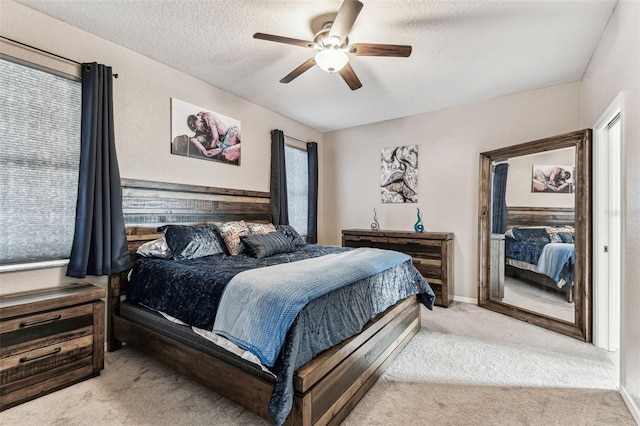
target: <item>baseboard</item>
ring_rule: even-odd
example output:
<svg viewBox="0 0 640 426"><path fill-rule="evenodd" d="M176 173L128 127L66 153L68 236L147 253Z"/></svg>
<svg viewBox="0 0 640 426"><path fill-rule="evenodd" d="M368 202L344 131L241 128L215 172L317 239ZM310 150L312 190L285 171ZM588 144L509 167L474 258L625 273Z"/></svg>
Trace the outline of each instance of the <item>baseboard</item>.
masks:
<svg viewBox="0 0 640 426"><path fill-rule="evenodd" d="M640 409L631 396L627 391L625 387L621 386L620 389L620 393L625 403L629 409L637 424L640 425Z"/></svg>
<svg viewBox="0 0 640 426"><path fill-rule="evenodd" d="M453 301L472 304L477 304L477 299L473 298L464 297L460 296L454 296L453 299Z"/></svg>

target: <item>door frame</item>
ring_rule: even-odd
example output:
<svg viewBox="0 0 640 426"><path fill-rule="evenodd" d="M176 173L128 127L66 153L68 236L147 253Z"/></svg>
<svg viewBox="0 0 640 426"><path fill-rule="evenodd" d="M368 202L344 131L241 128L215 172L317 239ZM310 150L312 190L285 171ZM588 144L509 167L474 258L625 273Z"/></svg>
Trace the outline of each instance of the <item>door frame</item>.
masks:
<svg viewBox="0 0 640 426"><path fill-rule="evenodd" d="M621 131L619 140L610 144L609 135L609 125L619 114L620 128L623 129L623 94L621 91L607 108L594 125L593 138L594 143L593 162L594 173L593 214L593 263L594 307L593 344L610 351L619 350L620 338L620 312L622 225L622 158L621 153L623 132ZM603 254L605 245L608 246L608 254ZM603 193L606 189L607 199L603 199Z"/></svg>

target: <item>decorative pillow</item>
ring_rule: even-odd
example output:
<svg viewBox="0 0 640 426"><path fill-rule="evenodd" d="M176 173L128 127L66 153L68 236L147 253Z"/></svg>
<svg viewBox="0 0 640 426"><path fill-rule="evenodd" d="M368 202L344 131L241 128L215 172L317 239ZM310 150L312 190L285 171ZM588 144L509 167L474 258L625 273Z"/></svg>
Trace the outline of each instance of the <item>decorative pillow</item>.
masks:
<svg viewBox="0 0 640 426"><path fill-rule="evenodd" d="M550 243L550 238L549 234L545 228L513 228L513 232L515 239L519 241L530 242L543 242Z"/></svg>
<svg viewBox="0 0 640 426"><path fill-rule="evenodd" d="M216 225L166 225L157 229L160 231L164 231L167 244L172 253L174 259L192 259L222 253L224 253L224 246L218 235Z"/></svg>
<svg viewBox="0 0 640 426"><path fill-rule="evenodd" d="M142 256L147 257L168 258L172 258L172 253L167 244L165 235L155 240L150 241L141 245L137 250L136 253Z"/></svg>
<svg viewBox="0 0 640 426"><path fill-rule="evenodd" d="M276 230L283 234L291 240L295 246L301 246L306 245L306 243L296 230L292 226L288 225L276 225Z"/></svg>
<svg viewBox="0 0 640 426"><path fill-rule="evenodd" d="M574 231L574 227L570 226L558 226L556 227L548 227L547 229L549 234L552 235L562 232L566 232L573 233Z"/></svg>
<svg viewBox="0 0 640 426"><path fill-rule="evenodd" d="M228 250L230 255L236 255L241 253L244 251L244 247L240 239L241 236L251 234L245 222L242 220L240 221L226 222L218 226L218 230Z"/></svg>
<svg viewBox="0 0 640 426"><path fill-rule="evenodd" d="M562 241L560 242L567 243L574 243L574 234L569 232L559 232L558 234Z"/></svg>
<svg viewBox="0 0 640 426"><path fill-rule="evenodd" d="M551 233L550 236L550 241L553 243L563 243L562 239L559 234L560 233Z"/></svg>
<svg viewBox="0 0 640 426"><path fill-rule="evenodd" d="M244 235L239 238L244 246L246 253L251 256L259 259L281 253L289 253L295 251L296 247L290 239L283 234L278 232L274 232L266 234L256 234Z"/></svg>
<svg viewBox="0 0 640 426"><path fill-rule="evenodd" d="M276 232L276 228L273 224L269 223L268 224L262 223L247 223L247 226L251 234L266 234L274 232Z"/></svg>

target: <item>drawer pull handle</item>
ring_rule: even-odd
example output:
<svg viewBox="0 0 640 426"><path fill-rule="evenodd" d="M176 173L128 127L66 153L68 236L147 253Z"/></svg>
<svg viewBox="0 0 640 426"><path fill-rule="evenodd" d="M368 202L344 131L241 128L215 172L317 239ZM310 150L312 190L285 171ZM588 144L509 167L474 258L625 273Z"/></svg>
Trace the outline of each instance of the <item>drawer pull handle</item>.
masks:
<svg viewBox="0 0 640 426"><path fill-rule="evenodd" d="M61 318L61 314L58 314L52 317L39 320L21 322L19 327L28 327L45 323L55 321Z"/></svg>
<svg viewBox="0 0 640 426"><path fill-rule="evenodd" d="M61 352L61 347L57 347L59 348L56 348L50 352L41 355L30 357L23 357L18 360L22 363L24 363L32 361L50 356L54 355L60 352Z"/></svg>

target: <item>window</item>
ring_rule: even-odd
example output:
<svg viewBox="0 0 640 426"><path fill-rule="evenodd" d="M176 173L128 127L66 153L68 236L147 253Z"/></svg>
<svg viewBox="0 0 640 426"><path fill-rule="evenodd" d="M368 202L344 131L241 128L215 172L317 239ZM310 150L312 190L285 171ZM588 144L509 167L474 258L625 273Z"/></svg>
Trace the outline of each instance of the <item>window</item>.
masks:
<svg viewBox="0 0 640 426"><path fill-rule="evenodd" d="M67 78L55 73L7 60L2 57L0 63L0 152L0 270L12 270L46 266L45 262L56 265L69 258L74 234L80 148L81 107L82 97L81 83L72 77Z"/></svg>
<svg viewBox="0 0 640 426"><path fill-rule="evenodd" d="M285 140L285 156L289 221L290 225L294 227L301 236L308 236L308 160L307 156L306 145Z"/></svg>

